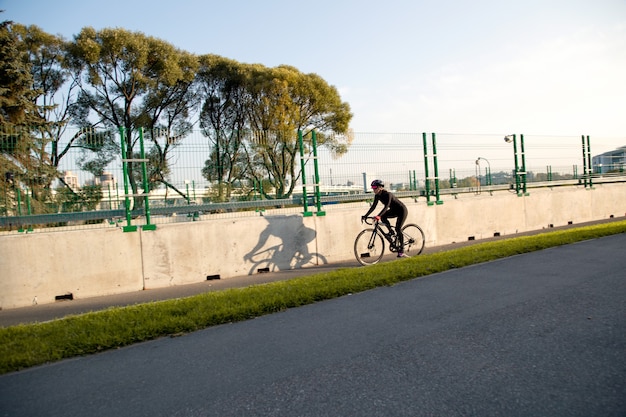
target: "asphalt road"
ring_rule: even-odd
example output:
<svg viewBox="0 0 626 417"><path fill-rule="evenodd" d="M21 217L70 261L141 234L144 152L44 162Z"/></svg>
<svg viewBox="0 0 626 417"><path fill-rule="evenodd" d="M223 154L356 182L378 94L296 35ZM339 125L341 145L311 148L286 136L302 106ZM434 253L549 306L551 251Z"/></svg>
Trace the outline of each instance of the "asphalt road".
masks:
<svg viewBox="0 0 626 417"><path fill-rule="evenodd" d="M237 323L215 327L176 338L165 338L95 355L73 359L0 376L0 416L152 416L526 416L626 416L626 282L626 233L526 254L451 271Z"/></svg>

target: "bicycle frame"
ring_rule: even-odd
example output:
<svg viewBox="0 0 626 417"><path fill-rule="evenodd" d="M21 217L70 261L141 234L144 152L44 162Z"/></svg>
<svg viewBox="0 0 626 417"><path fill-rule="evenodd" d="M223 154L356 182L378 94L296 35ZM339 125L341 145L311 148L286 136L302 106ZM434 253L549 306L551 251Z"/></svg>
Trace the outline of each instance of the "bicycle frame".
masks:
<svg viewBox="0 0 626 417"><path fill-rule="evenodd" d="M365 221L366 224L374 226L372 237L369 239L372 244L376 233L380 234L383 237L391 244L390 249L395 252L395 247L397 243L398 233L395 226L386 224L381 221L375 219L375 217L368 217ZM385 224L385 226L389 228L389 232L385 233L381 224ZM394 231L394 235L390 234Z"/></svg>

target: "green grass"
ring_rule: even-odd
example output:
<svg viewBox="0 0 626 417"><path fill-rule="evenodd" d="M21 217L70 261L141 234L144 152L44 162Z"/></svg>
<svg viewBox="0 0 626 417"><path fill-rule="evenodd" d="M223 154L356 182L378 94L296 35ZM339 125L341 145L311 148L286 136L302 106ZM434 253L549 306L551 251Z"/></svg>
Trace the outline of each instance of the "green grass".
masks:
<svg viewBox="0 0 626 417"><path fill-rule="evenodd" d="M191 297L110 309L65 318L49 322L0 328L0 374L67 358L95 353L165 336L175 336L212 326L244 320L316 302L420 277L452 269L552 247L626 232L626 220L598 225L550 232L537 235L480 243L457 249L366 267L341 269L286 281L207 293Z"/></svg>

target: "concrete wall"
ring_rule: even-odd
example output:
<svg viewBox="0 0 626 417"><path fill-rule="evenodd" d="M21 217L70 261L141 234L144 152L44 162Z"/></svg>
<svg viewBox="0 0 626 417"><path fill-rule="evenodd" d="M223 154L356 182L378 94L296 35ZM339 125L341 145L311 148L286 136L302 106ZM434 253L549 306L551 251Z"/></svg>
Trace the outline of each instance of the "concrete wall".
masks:
<svg viewBox="0 0 626 417"><path fill-rule="evenodd" d="M141 236L136 233L122 233L120 229L96 230L13 235L0 237L0 308L8 308L53 302L56 296L71 294L76 298L83 298L135 291L143 289L141 245Z"/></svg>
<svg viewBox="0 0 626 417"><path fill-rule="evenodd" d="M163 224L154 231L142 231L123 233L121 229L91 230L0 236L0 308L10 308L54 302L56 296L71 293L75 299L199 282L217 274L221 279L255 273L262 269L273 271L308 267L320 264L354 260L353 248L354 238L363 227L359 218L369 207L366 202L324 206L325 216L303 217L301 213L275 211L235 218L216 218L209 221ZM508 191L486 192L445 197L442 204L427 205L424 198L404 200L410 210L407 222L419 224L426 233L426 246L437 246L474 239L478 240L491 237L496 233L504 236L522 232L604 219L626 215L626 183L596 184L592 190L579 186L531 189L529 195L521 197Z"/></svg>

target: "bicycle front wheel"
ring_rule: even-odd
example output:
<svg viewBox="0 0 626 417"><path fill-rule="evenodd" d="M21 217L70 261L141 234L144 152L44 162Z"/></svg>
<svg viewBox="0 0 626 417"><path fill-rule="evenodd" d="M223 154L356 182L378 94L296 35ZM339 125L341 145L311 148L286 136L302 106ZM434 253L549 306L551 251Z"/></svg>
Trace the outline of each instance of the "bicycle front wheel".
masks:
<svg viewBox="0 0 626 417"><path fill-rule="evenodd" d="M374 229L366 229L358 234L354 244L354 251L356 258L361 265L372 265L378 263L383 256L385 247L385 243L380 234L376 233Z"/></svg>
<svg viewBox="0 0 626 417"><path fill-rule="evenodd" d="M425 244L425 236L423 231L418 225L414 224L406 224L402 229L403 236L404 240L404 252L406 255L413 256L419 255L423 251Z"/></svg>

